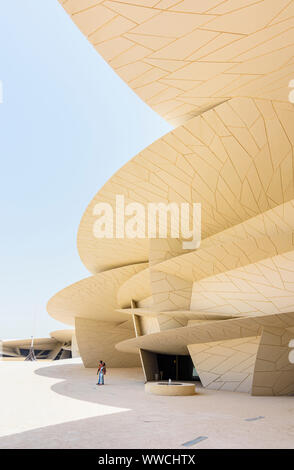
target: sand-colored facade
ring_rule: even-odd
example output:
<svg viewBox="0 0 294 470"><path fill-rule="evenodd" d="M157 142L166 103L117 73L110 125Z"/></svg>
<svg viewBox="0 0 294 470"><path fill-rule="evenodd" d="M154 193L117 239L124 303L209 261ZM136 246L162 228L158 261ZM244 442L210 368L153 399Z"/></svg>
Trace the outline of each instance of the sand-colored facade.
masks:
<svg viewBox="0 0 294 470"><path fill-rule="evenodd" d="M142 364L146 380L152 380L160 371L158 355L190 356L204 386L214 389L243 391L258 395L280 395L294 393L294 365L288 360L294 333L294 183L293 160L294 132L294 107L289 101L289 82L294 76L293 48L294 40L293 2L268 0L253 2L212 0L207 2L195 0L102 0L65 0L60 2L77 26L117 73L151 107L176 127L129 161L98 191L83 215L78 232L78 249L81 259L92 275L57 293L48 303L48 314L67 324L75 325L77 342L84 364L91 368L102 358L111 367L127 367ZM95 208L98 203L108 203L115 210L117 194L123 195L126 203L139 203L146 207L148 203L201 203L202 242L197 249L184 250L181 238L135 238L98 238L92 233L96 218Z"/></svg>

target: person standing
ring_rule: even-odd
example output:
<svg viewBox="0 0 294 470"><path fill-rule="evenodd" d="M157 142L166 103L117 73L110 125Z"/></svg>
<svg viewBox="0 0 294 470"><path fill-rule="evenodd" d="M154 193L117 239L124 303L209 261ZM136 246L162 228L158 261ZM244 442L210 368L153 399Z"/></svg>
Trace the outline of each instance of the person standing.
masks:
<svg viewBox="0 0 294 470"><path fill-rule="evenodd" d="M106 366L105 362L101 361L100 361L97 373L98 375L98 381L97 385L104 385L104 376L106 372Z"/></svg>
<svg viewBox="0 0 294 470"><path fill-rule="evenodd" d="M100 359L97 372L98 380L97 384L95 385L100 385L100 373L102 366L103 361L101 360Z"/></svg>

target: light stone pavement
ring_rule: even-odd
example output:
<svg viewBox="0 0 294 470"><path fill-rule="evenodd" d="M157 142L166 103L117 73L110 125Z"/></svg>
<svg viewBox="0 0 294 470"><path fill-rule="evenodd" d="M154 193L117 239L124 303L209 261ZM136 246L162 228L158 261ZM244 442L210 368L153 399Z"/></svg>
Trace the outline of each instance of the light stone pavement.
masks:
<svg viewBox="0 0 294 470"><path fill-rule="evenodd" d="M0 407L0 448L161 448L184 448L181 444L206 435L207 439L191 447L196 449L207 448L294 448L294 397L253 397L247 394L198 389L198 394L190 397L164 397L145 394L141 369L109 369L106 378L105 387L95 387L96 375L95 369L85 369L79 359L32 363L7 361L0 361L1 402ZM262 416L261 419L246 421L245 420Z"/></svg>

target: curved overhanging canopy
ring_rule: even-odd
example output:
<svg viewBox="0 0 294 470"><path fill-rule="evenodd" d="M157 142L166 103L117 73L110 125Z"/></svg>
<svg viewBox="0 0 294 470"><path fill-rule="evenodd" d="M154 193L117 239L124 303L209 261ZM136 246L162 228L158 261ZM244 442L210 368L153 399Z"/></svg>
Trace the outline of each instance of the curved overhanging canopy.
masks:
<svg viewBox="0 0 294 470"><path fill-rule="evenodd" d="M13 348L28 349L31 347L32 340L33 339L29 338L27 339L23 339L3 340L1 344L5 347ZM57 342L55 338L34 338L33 342L36 349L41 349L48 350L52 349L56 346Z"/></svg>
<svg viewBox="0 0 294 470"><path fill-rule="evenodd" d="M129 318L115 311L119 306L117 303L117 292L121 284L130 277L146 267L144 264L135 265L127 266L104 272L82 280L63 289L50 299L47 305L47 310L50 315L57 320L70 325L75 325L75 317L112 322L121 322Z"/></svg>
<svg viewBox="0 0 294 470"><path fill-rule="evenodd" d="M75 330L73 329L66 329L62 330L57 330L50 332L50 337L60 342L61 343L70 343L72 340L73 335L75 334Z"/></svg>
<svg viewBox="0 0 294 470"><path fill-rule="evenodd" d="M95 207L100 202L109 203L116 214L116 198L118 194L124 196L125 205L131 202L143 203L147 213L147 203L152 202L201 203L202 237L202 245L209 246L209 237L219 234L218 239L211 239L211 244L221 244L222 240L230 235L225 232L238 224L246 237L246 228L239 225L248 221L248 234L255 229L256 237L276 235L274 229L270 234L266 225L284 224L284 218L290 229L288 214L292 209L290 202L294 197L293 164L294 134L293 130L294 112L293 105L261 100L235 98L189 121L152 144L120 169L103 187L92 200L85 212L81 221L78 233L78 250L83 263L93 273L137 262L146 262L149 258L149 246L148 239L103 239L95 237L93 229L96 220ZM282 211L274 210L280 206ZM235 231L238 236L238 227ZM288 206L282 207L288 202Z"/></svg>
<svg viewBox="0 0 294 470"><path fill-rule="evenodd" d="M272 224L269 222L263 227L259 224L260 220L251 220L240 225L244 231L241 236L237 236L239 225L220 234L220 236L210 237L204 240L201 245L197 250L173 257L160 263L152 268L156 271L163 272L194 282L239 268L289 252L292 252L294 248L294 217L288 218L284 212L280 220L280 224L277 229L277 219L272 219ZM288 204L294 209L293 200ZM287 215L289 216L294 214L291 210Z"/></svg>
<svg viewBox="0 0 294 470"><path fill-rule="evenodd" d="M127 313L130 315L136 315L149 318L154 317L158 317L162 315L180 318L182 317L189 321L196 321L203 322L235 318L238 316L235 316L219 313L201 311L187 310L173 310L163 311L155 310L151 308L146 308L140 307L138 308L132 308L118 309L116 310L122 313Z"/></svg>
<svg viewBox="0 0 294 470"><path fill-rule="evenodd" d="M119 351L131 353L137 353L139 349L150 351L162 354L175 354L184 355L188 354L188 346L193 344L206 343L236 339L242 337L252 337L261 335L263 328L294 328L294 312L289 313L275 314L256 316L253 315L245 318L238 318L199 323L195 325L162 331L141 336L127 340L117 344L116 347Z"/></svg>
<svg viewBox="0 0 294 470"><path fill-rule="evenodd" d="M293 53L294 35L293 2L289 0L230 1L216 0L161 0L59 0L74 22L92 45L117 73L151 108L170 122L177 126L208 109L232 97L250 97L282 101L288 101L288 85L294 74Z"/></svg>

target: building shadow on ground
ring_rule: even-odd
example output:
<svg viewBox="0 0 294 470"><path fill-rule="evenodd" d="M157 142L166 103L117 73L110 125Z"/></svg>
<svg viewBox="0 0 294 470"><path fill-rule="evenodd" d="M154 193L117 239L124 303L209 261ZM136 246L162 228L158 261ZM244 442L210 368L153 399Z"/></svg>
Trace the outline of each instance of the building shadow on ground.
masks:
<svg viewBox="0 0 294 470"><path fill-rule="evenodd" d="M108 369L105 379L105 386L97 386L97 370L92 368L85 369L82 363L66 364L65 362L61 365L53 365L37 369L34 373L40 376L58 379L62 380L51 386L51 388L56 393L75 399L112 406L126 408L139 409L154 401L166 403L166 397L162 396L146 394L144 388L144 376L141 368ZM180 405L185 400L193 400L194 396L186 397L167 397L170 402L174 401ZM203 395L204 391L200 384L196 383L197 393L197 397Z"/></svg>
<svg viewBox="0 0 294 470"><path fill-rule="evenodd" d="M85 369L81 363L64 363L53 365L37 368L34 373L42 377L57 379L57 382L50 386L51 390L60 395L73 399L105 406L107 413L95 416L95 408L93 408L93 417L68 421L63 423L40 427L27 431L0 437L0 448L135 448L159 448L172 447L177 448L181 446L181 440L185 441L185 436L181 437L181 430L176 438L174 431L177 427L179 416L187 422L196 420L191 415L191 401L196 397L167 397L146 394L144 390L144 380L141 368L119 369L109 369L105 378L106 385L96 387L97 377L95 369ZM112 411L106 408L112 406Z"/></svg>
<svg viewBox="0 0 294 470"><path fill-rule="evenodd" d="M146 449L175 448L184 449L183 444L200 436L208 436L206 440L198 444L196 448L239 448L242 442L242 448L292 448L293 439L292 430L289 426L291 397L287 400L283 397L252 397L247 394L202 390L195 396L179 397L151 395L144 392L144 380L141 368L123 369L108 369L105 386L96 387L97 376L95 369L85 369L81 363L61 361L63 362L40 367L33 372L41 377L54 380L47 386L54 392L48 403L45 396L36 396L36 400L44 401L45 417L36 416L32 408L32 422L20 424L27 425L28 430L0 437L0 448L15 449L19 448L34 449L50 448L54 449L93 448L91 449L136 448ZM56 410L61 410L55 424L48 425L48 415L51 411L56 414ZM278 405L283 413L282 420L275 415L275 409ZM259 417L265 418L256 421L248 422L245 418ZM70 408L70 413L63 416L63 406ZM62 395L62 406L56 394ZM80 415L87 408L87 417ZM275 439L279 433L279 442ZM40 427L43 418L44 425Z"/></svg>

